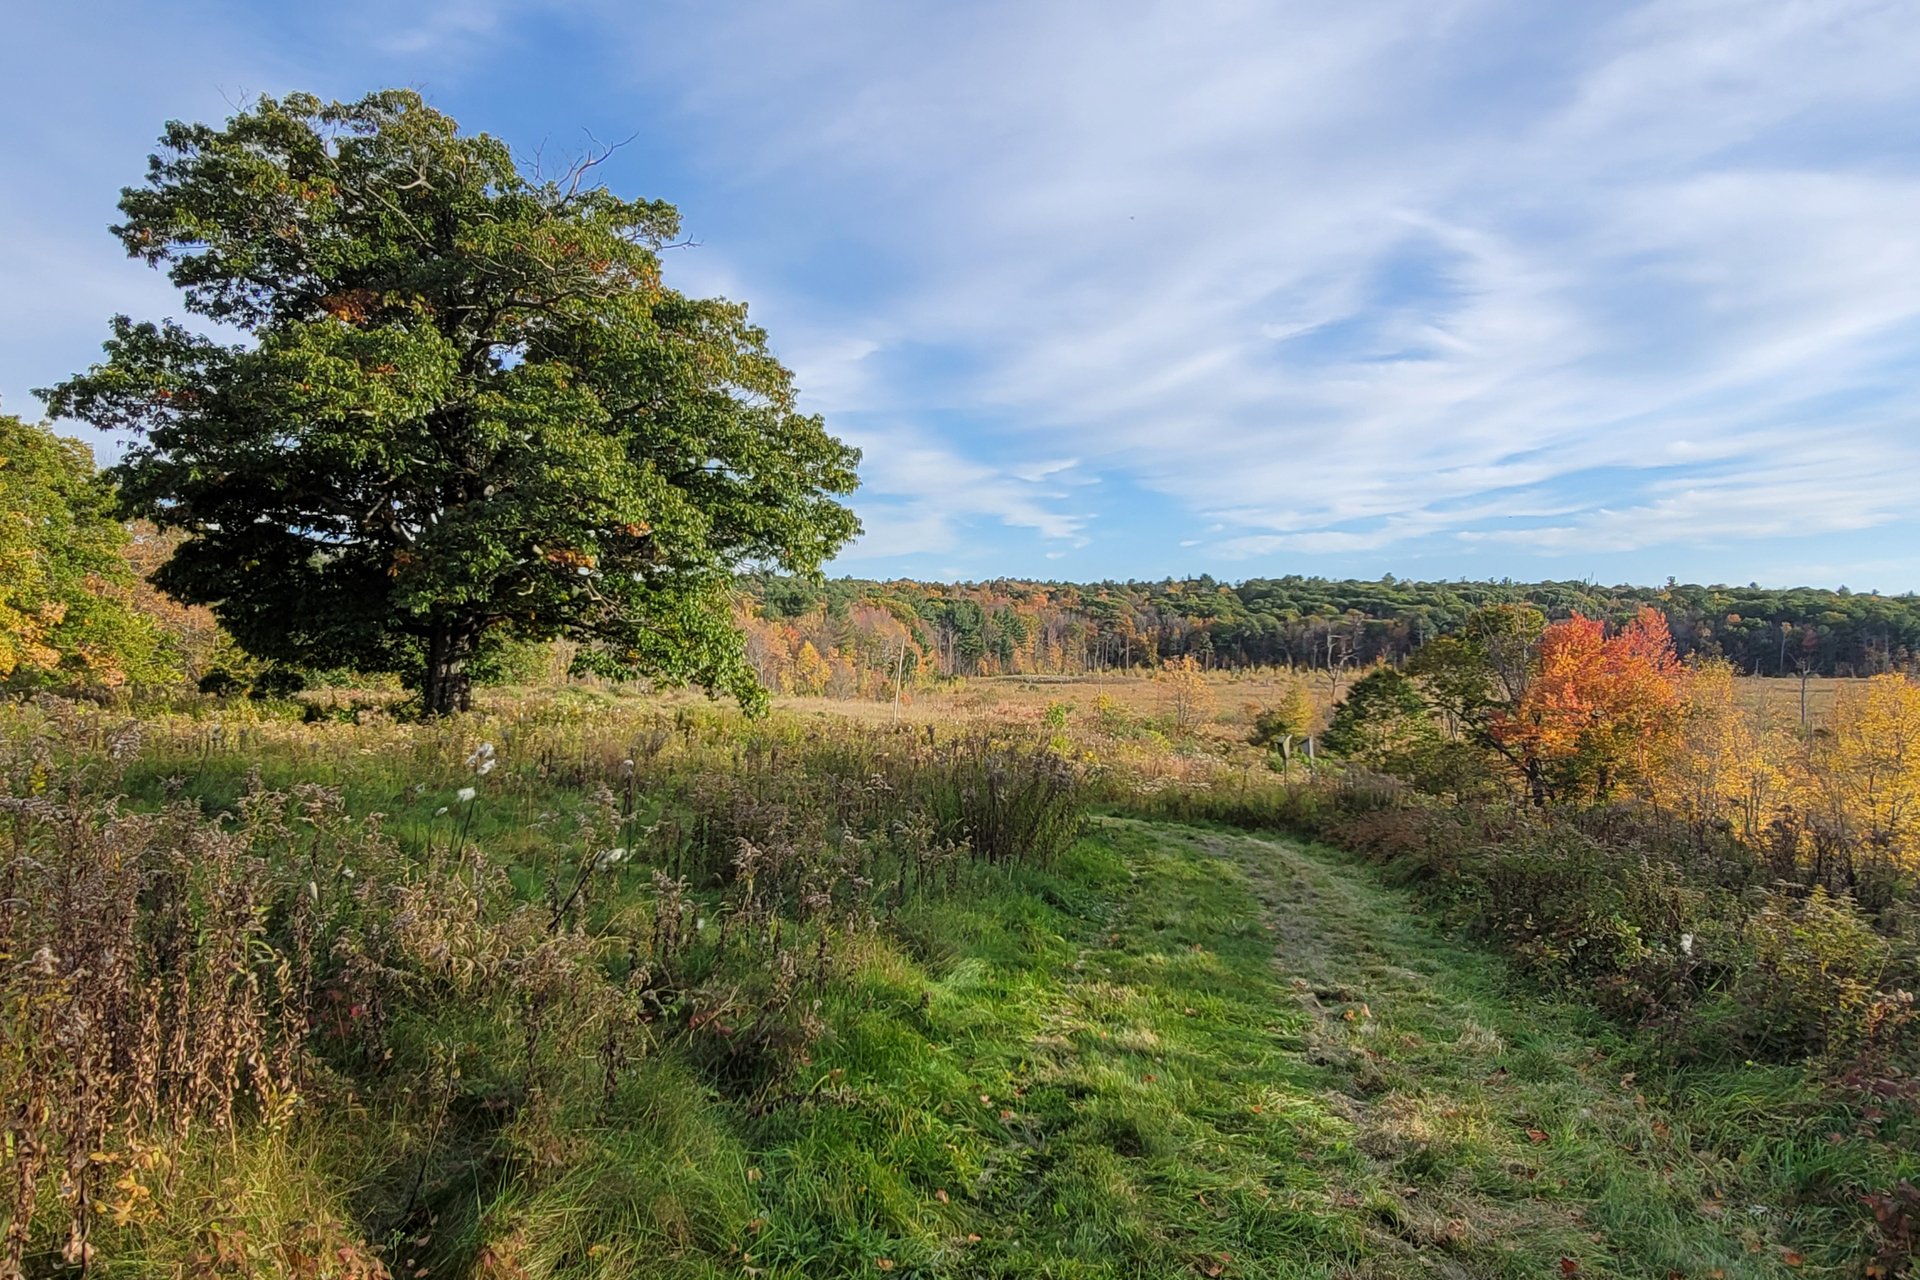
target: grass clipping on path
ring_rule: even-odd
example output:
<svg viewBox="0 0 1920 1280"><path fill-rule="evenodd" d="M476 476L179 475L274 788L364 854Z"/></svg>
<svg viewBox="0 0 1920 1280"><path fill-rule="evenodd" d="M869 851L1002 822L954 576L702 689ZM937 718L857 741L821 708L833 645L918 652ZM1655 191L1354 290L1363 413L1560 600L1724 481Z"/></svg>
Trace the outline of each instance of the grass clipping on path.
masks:
<svg viewBox="0 0 1920 1280"><path fill-rule="evenodd" d="M816 1066L821 1087L811 1104L770 1117L758 1131L744 1265L767 1275L1168 1276L1804 1275L1773 1211L1717 1203L1714 1169L1672 1138L1673 1130L1555 1009L1510 1001L1491 962L1438 940L1407 918L1403 901L1281 843L1109 820L1054 874L1023 872L996 894L935 906L903 925L903 951L877 950L860 970Z"/></svg>

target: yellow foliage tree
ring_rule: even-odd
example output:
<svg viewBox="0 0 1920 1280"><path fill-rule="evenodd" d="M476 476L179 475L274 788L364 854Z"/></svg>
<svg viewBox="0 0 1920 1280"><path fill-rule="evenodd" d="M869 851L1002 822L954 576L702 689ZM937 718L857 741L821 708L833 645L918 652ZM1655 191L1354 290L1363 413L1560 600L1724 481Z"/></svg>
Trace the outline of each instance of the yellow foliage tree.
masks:
<svg viewBox="0 0 1920 1280"><path fill-rule="evenodd" d="M112 518L110 489L96 477L91 452L80 442L55 435L49 428L0 414L0 679L38 675L62 681L109 686L163 675L156 667L157 636L152 619L131 607L132 574L119 552L128 539L124 528Z"/></svg>
<svg viewBox="0 0 1920 1280"><path fill-rule="evenodd" d="M807 696L819 696L824 693L833 674L833 667L821 654L810 639L803 642L794 662L793 675L793 692Z"/></svg>
<svg viewBox="0 0 1920 1280"><path fill-rule="evenodd" d="M1831 736L1809 761L1810 801L1831 831L1849 845L1884 851L1897 865L1909 870L1920 869L1920 686L1902 675L1886 674L1843 686L1836 694L1828 725Z"/></svg>
<svg viewBox="0 0 1920 1280"><path fill-rule="evenodd" d="M1190 654L1176 659L1167 659L1158 675L1167 687L1167 706L1175 727L1182 733L1194 731L1213 714L1215 707L1214 693L1198 663Z"/></svg>
<svg viewBox="0 0 1920 1280"><path fill-rule="evenodd" d="M1684 687L1678 731L1666 741L1664 757L1647 774L1654 801L1698 825L1728 818L1747 841L1754 840L1789 798L1794 745L1788 736L1758 721L1736 698L1734 668L1722 659L1697 664Z"/></svg>

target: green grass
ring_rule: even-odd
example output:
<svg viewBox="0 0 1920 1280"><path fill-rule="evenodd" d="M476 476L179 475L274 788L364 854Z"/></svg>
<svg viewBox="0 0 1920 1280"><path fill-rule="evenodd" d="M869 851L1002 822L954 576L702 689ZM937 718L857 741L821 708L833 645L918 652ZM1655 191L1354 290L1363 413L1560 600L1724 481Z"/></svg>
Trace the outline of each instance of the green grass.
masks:
<svg viewBox="0 0 1920 1280"><path fill-rule="evenodd" d="M953 891L914 897L874 928L837 934L835 977L817 993L825 1032L774 1097L733 1085L673 1035L625 1067L610 1098L585 1058L562 1071L548 1099L516 1098L522 1035L511 1011L448 997L415 1003L394 1027L392 1072L322 1092L290 1123L201 1144L172 1176L178 1212L103 1243L101 1272L116 1275L193 1274L211 1236L245 1240L263 1262L219 1274L357 1275L289 1267L286 1238L378 1241L395 1275L506 1280L660 1277L1566 1277L1739 1277L1858 1274L1859 1222L1832 1209L1872 1180L1804 1070L1746 1067L1661 1075L1643 1046L1581 1009L1541 1000L1487 952L1448 939L1369 869L1333 851L1209 828L1105 818L1050 868L967 866ZM454 821L534 901L578 858L586 778L606 777L628 749L609 736L530 765L531 748L494 733L511 765L486 783L478 808L432 817L466 781L467 737L329 726L281 733L265 725L257 747L175 745L139 757L123 786L137 804L186 795L212 811L232 808L257 766L267 786L339 785L356 814L380 809L409 852L449 846ZM625 867L592 909L595 920L649 910L648 867ZM437 1054L462 1064L447 1122L421 1123L440 1109L383 1081L430 1089Z"/></svg>
<svg viewBox="0 0 1920 1280"><path fill-rule="evenodd" d="M801 1077L802 1101L754 1116L685 1076L659 1070L625 1090L632 1108L556 1178L510 1181L478 1215L494 1250L534 1275L664 1275L1069 1277L1544 1276L1751 1276L1818 1273L1789 1266L1793 1221L1785 1210L1723 1199L1742 1173L1686 1146L1685 1132L1607 1062L1608 1042L1576 1014L1515 993L1497 962L1441 939L1357 869L1281 841L1106 820L1053 872L1013 872L904 915L892 942L865 941L852 978L823 1009L832 1030Z"/></svg>

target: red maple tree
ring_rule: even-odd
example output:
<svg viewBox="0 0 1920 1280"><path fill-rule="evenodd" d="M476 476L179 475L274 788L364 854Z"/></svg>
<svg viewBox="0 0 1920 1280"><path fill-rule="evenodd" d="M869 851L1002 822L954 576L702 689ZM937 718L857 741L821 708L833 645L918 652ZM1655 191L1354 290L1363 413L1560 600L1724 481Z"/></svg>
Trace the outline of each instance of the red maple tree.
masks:
<svg viewBox="0 0 1920 1280"><path fill-rule="evenodd" d="M1519 770L1535 802L1607 797L1627 781L1646 772L1664 744L1678 728L1687 672L1676 656L1666 619L1659 611L1647 606L1630 622L1609 636L1602 622L1578 614L1549 626L1540 638L1535 673L1519 700L1495 715L1489 727L1495 742Z"/></svg>

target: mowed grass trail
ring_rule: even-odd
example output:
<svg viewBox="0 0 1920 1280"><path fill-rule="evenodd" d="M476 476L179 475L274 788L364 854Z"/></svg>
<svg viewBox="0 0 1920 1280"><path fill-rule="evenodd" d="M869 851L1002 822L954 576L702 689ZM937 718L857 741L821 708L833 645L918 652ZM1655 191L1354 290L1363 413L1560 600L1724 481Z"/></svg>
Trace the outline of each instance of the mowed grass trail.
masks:
<svg viewBox="0 0 1920 1280"><path fill-rule="evenodd" d="M742 1145L708 1170L746 1168L742 1199L721 1188L709 1222L737 1243L664 1232L656 1264L686 1274L1068 1277L1731 1277L1822 1274L1777 1208L1721 1199L1737 1180L1719 1159L1690 1151L1681 1126L1648 1103L1576 1014L1517 993L1496 960L1442 939L1397 895L1330 853L1233 833L1102 818L1065 863L931 903L896 921L897 945L871 945L822 1014L834 1030L815 1051L801 1102L727 1124Z"/></svg>

